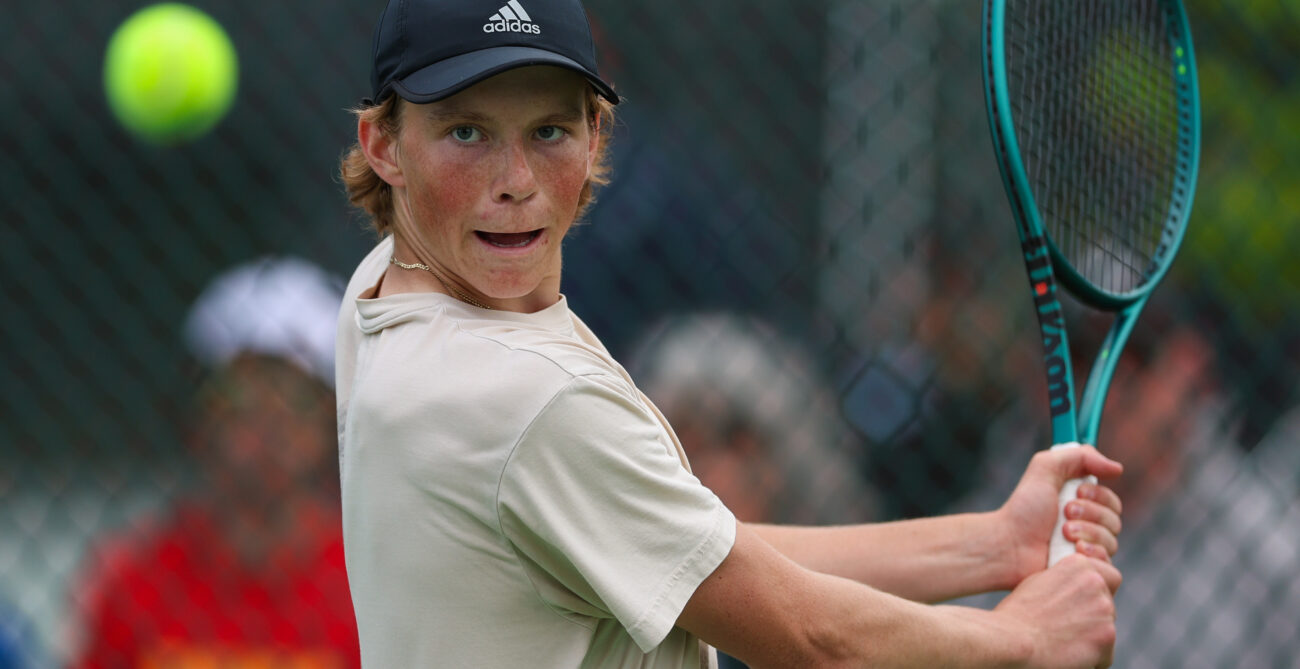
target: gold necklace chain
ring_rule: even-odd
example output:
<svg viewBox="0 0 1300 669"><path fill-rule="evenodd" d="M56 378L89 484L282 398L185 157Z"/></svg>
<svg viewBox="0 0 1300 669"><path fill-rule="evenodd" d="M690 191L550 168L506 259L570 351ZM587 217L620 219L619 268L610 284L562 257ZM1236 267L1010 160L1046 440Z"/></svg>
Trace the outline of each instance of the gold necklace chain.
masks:
<svg viewBox="0 0 1300 669"><path fill-rule="evenodd" d="M493 310L491 306L486 305L460 290L452 284L445 280L441 274L430 266L420 263L414 263L410 264L399 261L394 256L390 256L390 263L403 269L412 270L423 270L428 272L433 275L442 286L446 290L458 299L471 305L488 310Z"/></svg>

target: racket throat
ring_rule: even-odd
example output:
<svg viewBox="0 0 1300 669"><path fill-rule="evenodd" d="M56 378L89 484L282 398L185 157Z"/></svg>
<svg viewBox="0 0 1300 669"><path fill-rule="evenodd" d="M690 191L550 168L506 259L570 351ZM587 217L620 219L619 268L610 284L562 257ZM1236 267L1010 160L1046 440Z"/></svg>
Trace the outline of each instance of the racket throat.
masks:
<svg viewBox="0 0 1300 669"><path fill-rule="evenodd" d="M1026 261L1043 348L1047 379L1050 411L1053 418L1071 413L1073 406L1073 386L1067 346L1065 323L1045 246L1041 243L1032 247L1026 243Z"/></svg>

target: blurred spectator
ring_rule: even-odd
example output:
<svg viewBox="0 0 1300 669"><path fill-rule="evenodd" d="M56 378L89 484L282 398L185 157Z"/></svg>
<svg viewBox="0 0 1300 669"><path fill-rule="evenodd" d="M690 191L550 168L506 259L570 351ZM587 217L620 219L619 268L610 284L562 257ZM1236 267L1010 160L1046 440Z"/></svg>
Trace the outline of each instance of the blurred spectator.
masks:
<svg viewBox="0 0 1300 669"><path fill-rule="evenodd" d="M357 637L344 566L338 491L333 391L333 343L342 286L338 280L303 260L265 258L236 268L217 278L197 300L184 327L187 344L208 371L196 397L188 445L196 461L201 485L164 515L102 540L90 553L74 605L81 611L78 668L183 667L330 669L360 666Z"/></svg>
<svg viewBox="0 0 1300 669"><path fill-rule="evenodd" d="M1099 448L1125 465L1124 477L1110 484L1124 501L1124 528L1115 562L1125 576L1117 597L1119 639L1115 651L1116 665L1134 669L1161 667L1290 667L1300 655L1300 535L1300 504L1266 483L1237 442L1214 366L1215 350L1195 323L1162 319L1158 311L1138 327L1115 373L1102 423ZM988 486L968 505L982 508L1015 485L1014 475L1040 444L1023 426L1043 423L1027 417L1023 408L1006 416L989 435Z"/></svg>
<svg viewBox="0 0 1300 669"><path fill-rule="evenodd" d="M882 497L884 518L919 518L946 513L953 504L979 486L978 465L985 458L984 437L994 418L1007 409L1024 390L1016 380L1034 372L1041 361L1030 329L1013 315L1024 303L1020 294L996 294L980 289L976 282L1001 279L1021 285L1024 271L1020 263L993 263L985 259L994 253L974 245L981 244L964 231L960 247L935 236L918 243L924 260L893 279L881 299L920 304L907 334L887 336L875 342L871 357L847 362L842 405L845 418L866 440L872 456L865 461L865 476ZM898 318L902 307L882 308L870 318ZM928 273L924 280L913 275L919 266Z"/></svg>
<svg viewBox="0 0 1300 669"><path fill-rule="evenodd" d="M870 521L876 505L867 488L861 483L850 433L839 417L834 397L820 379L810 358L756 318L722 313L705 313L672 317L655 326L635 351L629 371L673 427L691 461L692 470L742 521L817 524Z"/></svg>

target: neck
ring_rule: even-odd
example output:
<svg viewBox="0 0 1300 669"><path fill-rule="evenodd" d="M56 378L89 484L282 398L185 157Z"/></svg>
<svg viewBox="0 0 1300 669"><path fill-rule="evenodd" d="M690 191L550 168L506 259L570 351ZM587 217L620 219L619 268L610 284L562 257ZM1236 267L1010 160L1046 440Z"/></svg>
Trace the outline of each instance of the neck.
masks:
<svg viewBox="0 0 1300 669"><path fill-rule="evenodd" d="M404 241L400 234L394 237L393 253L389 260L390 267L380 287L379 296L411 292L437 292L482 309L528 313L540 311L556 304L560 298L560 275L558 271L552 276L546 276L532 293L512 298L493 298L481 295L438 264L431 253L421 253L419 249Z"/></svg>
<svg viewBox="0 0 1300 669"><path fill-rule="evenodd" d="M473 306L483 309L492 310L492 307L480 301L448 280L436 266L420 263L408 263L398 260L395 255L390 258L390 264L405 270L416 270L428 272L433 276L446 293Z"/></svg>
<svg viewBox="0 0 1300 669"><path fill-rule="evenodd" d="M431 253L421 253L406 242L400 234L394 237L394 247L390 262L390 270L383 294L407 292L436 292L449 296L476 307L491 310L501 308L490 298L477 296L472 289L460 283L436 261Z"/></svg>

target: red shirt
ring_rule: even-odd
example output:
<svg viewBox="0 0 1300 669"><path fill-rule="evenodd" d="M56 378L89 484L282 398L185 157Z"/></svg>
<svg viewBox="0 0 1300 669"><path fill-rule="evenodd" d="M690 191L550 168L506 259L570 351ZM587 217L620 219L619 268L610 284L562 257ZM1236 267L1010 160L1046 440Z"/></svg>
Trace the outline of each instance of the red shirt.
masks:
<svg viewBox="0 0 1300 669"><path fill-rule="evenodd" d="M360 667L356 625L346 578L340 518L307 519L294 534L293 545L278 546L261 565L245 565L217 531L207 512L191 506L180 509L162 524L108 540L94 552L90 575L77 603L84 613L84 652L72 667L84 669L347 669Z"/></svg>

